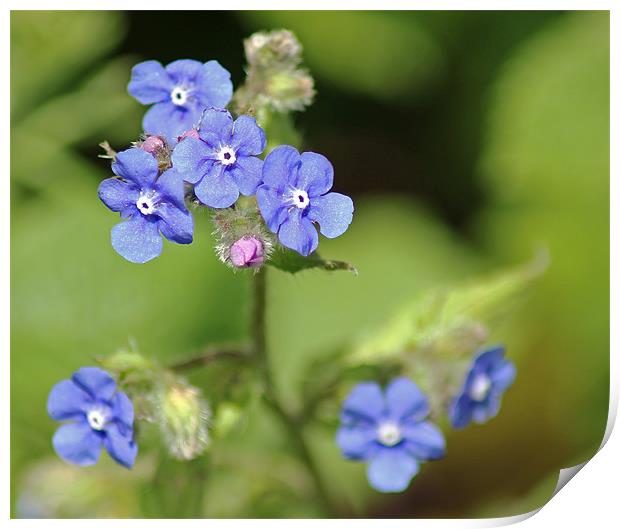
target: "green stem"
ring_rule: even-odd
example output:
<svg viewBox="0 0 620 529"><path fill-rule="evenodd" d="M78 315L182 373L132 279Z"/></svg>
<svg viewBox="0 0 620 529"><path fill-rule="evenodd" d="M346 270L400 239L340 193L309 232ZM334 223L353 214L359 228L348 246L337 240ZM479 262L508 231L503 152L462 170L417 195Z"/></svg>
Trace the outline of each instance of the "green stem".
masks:
<svg viewBox="0 0 620 529"><path fill-rule="evenodd" d="M303 426L292 413L288 412L277 397L268 358L266 344L266 268L264 267L254 276L253 285L254 291L252 317L252 337L257 365L262 375L264 394L264 400L281 422L293 444L296 452L307 469L314 483L316 493L323 509L330 515L334 515L336 511L325 486L321 475L303 434Z"/></svg>

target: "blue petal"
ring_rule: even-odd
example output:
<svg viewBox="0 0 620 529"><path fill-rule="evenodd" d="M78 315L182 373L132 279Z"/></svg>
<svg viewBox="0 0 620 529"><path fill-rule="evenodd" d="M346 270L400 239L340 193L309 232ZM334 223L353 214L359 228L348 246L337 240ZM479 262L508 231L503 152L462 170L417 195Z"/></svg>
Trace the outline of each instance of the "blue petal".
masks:
<svg viewBox="0 0 620 529"><path fill-rule="evenodd" d="M181 173L175 169L171 168L164 172L157 181L154 187L158 191L165 202L169 202L178 208L186 210L184 196L185 198L184 181Z"/></svg>
<svg viewBox="0 0 620 529"><path fill-rule="evenodd" d="M50 392L47 403L47 410L49 415L52 419L60 421L70 419L83 414L92 400L91 396L70 380L63 380L55 385Z"/></svg>
<svg viewBox="0 0 620 529"><path fill-rule="evenodd" d="M320 154L312 152L305 152L301 154L301 164L296 179L292 182L297 188L306 190L310 198L325 194L330 190L333 184L333 177L334 173L332 165L326 157Z"/></svg>
<svg viewBox="0 0 620 529"><path fill-rule="evenodd" d="M380 386L374 382L364 382L356 385L349 394L343 403L342 416L343 421L348 424L353 424L357 421L373 424L381 420L385 413L385 401Z"/></svg>
<svg viewBox="0 0 620 529"><path fill-rule="evenodd" d="M257 124L255 119L249 116L241 115L234 123L233 131L231 141L231 145L240 155L257 155L262 153L265 148L266 142L265 134L262 128Z"/></svg>
<svg viewBox="0 0 620 529"><path fill-rule="evenodd" d="M377 448L375 441L376 437L375 427L358 425L360 426L341 426L338 430L336 436L336 441L342 452L345 457L350 459L365 460L369 458Z"/></svg>
<svg viewBox="0 0 620 529"><path fill-rule="evenodd" d="M173 87L172 81L163 67L158 61L150 60L138 64L133 67L131 73L131 79L128 86L128 92L142 104L151 104L169 100L171 91Z"/></svg>
<svg viewBox="0 0 620 529"><path fill-rule="evenodd" d="M116 424L112 423L105 431L104 445L110 456L117 462L125 467L130 468L134 465L137 454L138 448L131 435L123 435Z"/></svg>
<svg viewBox="0 0 620 529"><path fill-rule="evenodd" d="M193 236L194 223L192 214L185 209L180 209L173 205L167 204L160 204L157 212L161 219L159 224L159 228L164 236L170 240L180 244L188 244L192 242Z"/></svg>
<svg viewBox="0 0 620 529"><path fill-rule="evenodd" d="M202 106L210 106L222 108L226 107L231 99L233 91L233 87L229 72L214 60L204 63L202 70L201 81L195 87L194 95L199 99Z"/></svg>
<svg viewBox="0 0 620 529"><path fill-rule="evenodd" d="M408 452L414 457L419 460L426 460L437 459L443 457L445 453L445 440L441 431L431 422L426 421L418 423L401 425L406 442L405 446Z"/></svg>
<svg viewBox="0 0 620 529"><path fill-rule="evenodd" d="M516 376L516 369L513 363L509 361L505 361L501 363L491 371L490 376L494 391L495 390L503 391L512 385Z"/></svg>
<svg viewBox="0 0 620 529"><path fill-rule="evenodd" d="M213 151L203 141L193 138L186 138L175 147L172 153L172 160L173 166L185 181L192 184L196 184L213 166Z"/></svg>
<svg viewBox="0 0 620 529"><path fill-rule="evenodd" d="M111 210L117 212L125 212L133 209L140 194L139 189L133 185L116 178L110 178L101 182L98 191L98 195L101 201Z"/></svg>
<svg viewBox="0 0 620 529"><path fill-rule="evenodd" d="M113 397L111 402L112 406L112 412L116 421L125 426L127 430L133 430L134 416L134 409L132 401L129 398L124 392L118 391Z"/></svg>
<svg viewBox="0 0 620 529"><path fill-rule="evenodd" d="M282 197L278 191L267 186L261 185L256 192L256 197L260 212L267 226L272 232L277 233L280 226L287 218L287 210L283 203Z"/></svg>
<svg viewBox="0 0 620 529"><path fill-rule="evenodd" d="M311 220L319 223L321 233L328 238L338 237L346 231L351 222L354 208L352 200L347 196L337 193L328 193L328 194L311 199L309 208L308 217Z"/></svg>
<svg viewBox="0 0 620 529"><path fill-rule="evenodd" d="M254 195L261 181L263 161L257 157L251 156L239 156L234 165L229 166L228 172L236 184L242 194L249 196Z"/></svg>
<svg viewBox="0 0 620 529"><path fill-rule="evenodd" d="M233 118L227 110L219 108L209 108L202 112L200 121L199 134L202 138L214 147L218 147L212 144L215 136L226 145L229 142L231 137L233 126Z"/></svg>
<svg viewBox="0 0 620 529"><path fill-rule="evenodd" d="M203 63L195 60L187 59L179 59L168 64L165 69L167 73L175 84L176 85L182 85L190 88L194 88L194 85L201 83L204 75L203 68L204 67Z"/></svg>
<svg viewBox="0 0 620 529"><path fill-rule="evenodd" d="M131 148L116 154L116 160L112 165L112 171L117 175L136 184L140 188L150 188L157 177L158 173L158 165L156 160L152 155L141 149L137 148Z"/></svg>
<svg viewBox="0 0 620 529"><path fill-rule="evenodd" d="M148 110L143 119L143 128L145 132L151 135L155 135L164 136L170 145L176 145L179 136L191 129L198 123L202 112L200 108L193 106L182 107L169 102L162 102L154 105Z"/></svg>
<svg viewBox="0 0 620 529"><path fill-rule="evenodd" d="M223 170L221 165L216 165L209 173L205 175L199 183L195 186L194 191L197 198L205 205L215 208L225 208L234 204L239 196L239 189L230 176L227 171Z"/></svg>
<svg viewBox="0 0 620 529"><path fill-rule="evenodd" d="M473 365L477 370L484 371L488 371L501 362L504 356L505 350L504 346L499 346L494 348L483 351L477 355L477 356L474 360Z"/></svg>
<svg viewBox="0 0 620 529"><path fill-rule="evenodd" d="M300 161L300 156L297 150L291 146L281 145L272 150L265 159L263 167L262 179L264 183L270 187L282 192L288 187L289 180L296 176L297 167Z"/></svg>
<svg viewBox="0 0 620 529"><path fill-rule="evenodd" d="M62 459L70 463L82 466L94 465L98 461L101 450L102 441L100 436L94 431L84 422L64 424L55 432L52 441L53 445L56 452Z"/></svg>
<svg viewBox="0 0 620 529"><path fill-rule="evenodd" d="M404 491L409 485L412 479L417 473L419 469L418 462L403 450L399 448L385 448L378 451L375 456L371 459L367 469L367 475L370 485L376 490L383 493L398 492Z"/></svg>
<svg viewBox="0 0 620 529"><path fill-rule="evenodd" d="M280 226L278 233L278 237L280 241L284 246L294 250L304 256L311 254L318 247L318 235L316 230L310 220L306 217L302 216L296 207L296 211L290 213L285 221Z"/></svg>
<svg viewBox="0 0 620 529"><path fill-rule="evenodd" d="M459 429L463 428L468 425L471 420L473 408L475 404L467 395L462 394L457 398L453 400L449 411L450 421L453 427Z"/></svg>
<svg viewBox="0 0 620 529"><path fill-rule="evenodd" d="M386 401L389 414L395 421L410 420L419 421L425 418L430 412L427 398L419 389L417 385L412 381L404 377L393 379L386 389Z"/></svg>
<svg viewBox="0 0 620 529"><path fill-rule="evenodd" d="M481 403L475 403L472 407L472 417L473 421L479 424L484 423L493 418L498 414L501 403L501 392L491 392L485 401Z"/></svg>
<svg viewBox="0 0 620 529"><path fill-rule="evenodd" d="M111 240L113 248L123 257L129 261L135 263L144 263L153 259L161 254L163 243L159 233L157 219L148 220L138 212L134 217L125 222L121 222L113 227L111 233Z"/></svg>
<svg viewBox="0 0 620 529"><path fill-rule="evenodd" d="M112 396L116 388L116 384L114 379L108 372L96 367L82 367L72 375L72 381L92 398L98 400L109 400Z"/></svg>

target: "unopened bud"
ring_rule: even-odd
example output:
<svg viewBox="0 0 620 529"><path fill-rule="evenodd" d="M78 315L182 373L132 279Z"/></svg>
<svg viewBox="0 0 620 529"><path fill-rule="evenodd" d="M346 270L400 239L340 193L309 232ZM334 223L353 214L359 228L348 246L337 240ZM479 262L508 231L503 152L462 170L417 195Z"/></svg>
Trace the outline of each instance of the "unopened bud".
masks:
<svg viewBox="0 0 620 529"><path fill-rule="evenodd" d="M192 128L193 129L187 130L189 131L184 132L177 138L179 142L186 138L190 137L188 138L201 139L197 130Z"/></svg>
<svg viewBox="0 0 620 529"><path fill-rule="evenodd" d="M149 136L141 143L140 148L151 154L156 155L158 151L166 147L165 141L161 137L153 135L154 136Z"/></svg>
<svg viewBox="0 0 620 529"><path fill-rule="evenodd" d="M297 66L301 61L302 46L293 33L287 30L277 30L270 32L261 32L255 33L244 41L245 52L249 65L265 68L271 67L281 63L291 67Z"/></svg>
<svg viewBox="0 0 620 529"><path fill-rule="evenodd" d="M315 92L314 89L314 82L311 76L302 70L294 70L275 73L267 80L265 91L273 108L282 112L292 110L303 110L304 107L310 105Z"/></svg>
<svg viewBox="0 0 620 529"><path fill-rule="evenodd" d="M264 263L264 249L262 241L255 237L251 236L249 237L244 237L234 242L230 249L230 259L233 266L240 268L259 267Z"/></svg>

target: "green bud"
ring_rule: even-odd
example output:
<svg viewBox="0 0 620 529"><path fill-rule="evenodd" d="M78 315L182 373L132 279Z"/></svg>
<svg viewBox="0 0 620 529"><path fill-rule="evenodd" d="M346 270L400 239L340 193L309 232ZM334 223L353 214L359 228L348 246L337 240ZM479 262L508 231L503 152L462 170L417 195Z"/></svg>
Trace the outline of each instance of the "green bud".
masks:
<svg viewBox="0 0 620 529"><path fill-rule="evenodd" d="M302 110L311 103L315 93L314 88L314 82L311 76L307 72L300 70L293 70L276 73L269 77L266 83L265 92L271 105L276 111L283 112L293 110Z"/></svg>
<svg viewBox="0 0 620 529"><path fill-rule="evenodd" d="M287 30L276 30L269 32L258 32L253 34L243 42L246 56L249 66L254 66L262 68L268 68L282 64L291 67L297 66L301 61L302 46L292 32Z"/></svg>

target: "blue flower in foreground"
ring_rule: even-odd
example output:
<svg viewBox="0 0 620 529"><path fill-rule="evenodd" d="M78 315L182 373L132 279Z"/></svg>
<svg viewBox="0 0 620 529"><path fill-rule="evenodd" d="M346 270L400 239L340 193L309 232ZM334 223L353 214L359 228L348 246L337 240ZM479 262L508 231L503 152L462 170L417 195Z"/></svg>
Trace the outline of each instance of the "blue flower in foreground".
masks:
<svg viewBox="0 0 620 529"><path fill-rule="evenodd" d="M483 423L497 415L500 407L502 393L513 383L516 373L515 365L504 358L505 348L497 347L482 352L475 358L466 378L460 394L454 400L449 411L450 420L454 428L462 428L468 425L472 419L477 423Z"/></svg>
<svg viewBox="0 0 620 529"><path fill-rule="evenodd" d="M132 148L116 154L116 160L112 165L113 172L124 180L113 178L106 179L100 184L98 192L100 198L108 208L121 214L121 218L130 219L114 226L111 233L112 246L124 258L135 263L144 263L160 255L163 244L160 232L169 240L182 244L191 243L193 238L193 218L186 208L184 201L184 184L182 179L174 169L170 169L159 175L158 164L154 156L139 148Z"/></svg>
<svg viewBox="0 0 620 529"><path fill-rule="evenodd" d="M401 492L407 488L411 480L419 471L419 462L443 457L445 450L445 440L440 430L426 419L429 413L429 407L427 399L420 391L415 383L406 378L402 377L393 380L383 392L378 384L373 382L361 383L355 386L344 402L341 417L342 424L337 433L337 442L345 457L351 459L368 461L367 475L370 485L380 492Z"/></svg>
<svg viewBox="0 0 620 529"><path fill-rule="evenodd" d="M333 168L330 162L322 155L312 152L300 153L291 146L278 146L266 157L263 169L263 183L258 189L256 195L261 214L270 230L277 234L281 243L306 257L318 247L318 234L312 222L319 222L321 234L329 238L334 238L345 232L351 222L354 208L352 200L347 196L337 193L329 193L333 183Z"/></svg>
<svg viewBox="0 0 620 529"><path fill-rule="evenodd" d="M133 67L128 88L129 93L141 103L146 105L155 104L146 113L143 120L143 128L148 134L165 136L170 144L174 145L181 134L197 124L204 109L208 107L225 107L230 101L233 89L229 72L214 60L203 63L193 60L177 60L164 67L158 61L150 60L138 64Z"/></svg>
<svg viewBox="0 0 620 529"><path fill-rule="evenodd" d="M186 182L193 184L196 197L205 205L216 208L226 208L235 203L240 193L244 195L253 195L261 180L263 161L256 156L264 151L266 142L264 132L257 124L254 118L242 115L234 123L229 111L212 108L204 112L199 129L199 139L190 136L183 139L175 148L172 154L173 165Z"/></svg>
<svg viewBox="0 0 620 529"><path fill-rule="evenodd" d="M125 393L116 390L115 380L107 372L95 367L82 367L68 380L64 380L55 385L49 395L47 405L48 414L53 419L59 421L71 421L59 427L53 437L53 446L58 455L65 461L82 466L94 465L98 461L102 446L106 448L111 457L120 464L128 468L133 466L137 453L137 446L133 439L134 408L132 403Z"/></svg>

